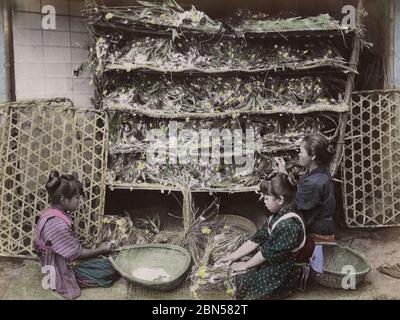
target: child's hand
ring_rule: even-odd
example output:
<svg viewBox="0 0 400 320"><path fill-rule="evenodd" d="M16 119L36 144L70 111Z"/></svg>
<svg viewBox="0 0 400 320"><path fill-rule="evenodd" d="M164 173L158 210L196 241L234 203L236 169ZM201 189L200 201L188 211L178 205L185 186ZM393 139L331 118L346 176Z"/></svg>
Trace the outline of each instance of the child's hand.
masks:
<svg viewBox="0 0 400 320"><path fill-rule="evenodd" d="M286 163L284 159L281 157L275 157L274 160L278 168L278 172L285 173L287 173L286 167Z"/></svg>
<svg viewBox="0 0 400 320"><path fill-rule="evenodd" d="M238 262L233 264L232 263L231 269L234 273L235 274L240 274L245 273L248 269L246 262Z"/></svg>
<svg viewBox="0 0 400 320"><path fill-rule="evenodd" d="M110 253L111 251L112 246L111 242L106 243L102 244L99 248L104 254Z"/></svg>
<svg viewBox="0 0 400 320"><path fill-rule="evenodd" d="M223 257L218 260L217 261L215 264L216 266L220 265L224 265L228 266L232 264L234 260L232 259L231 255L226 255L228 256Z"/></svg>

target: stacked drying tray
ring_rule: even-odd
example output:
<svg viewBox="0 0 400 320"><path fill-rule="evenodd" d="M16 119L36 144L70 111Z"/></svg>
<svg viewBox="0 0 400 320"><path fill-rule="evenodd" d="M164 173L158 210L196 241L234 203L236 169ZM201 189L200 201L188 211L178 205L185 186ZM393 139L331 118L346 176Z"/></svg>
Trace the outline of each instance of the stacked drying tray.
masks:
<svg viewBox="0 0 400 320"><path fill-rule="evenodd" d="M353 37L358 33L342 25L329 15L301 18L271 18L261 14L253 15L241 12L227 20L217 21L193 7L186 10L173 1L166 1L161 5L138 1L140 5L129 7L92 7L86 13L90 29L90 57L87 63L94 76L97 90L97 107L108 111L110 119L109 160L107 183L111 188L181 190L182 185L194 191L244 192L254 190L264 175L271 169L273 156L285 156L292 170L298 170L294 164L300 140L306 133L319 132L335 142L340 138L341 115L350 109L343 99L349 75L357 72L349 62L352 52ZM201 155L216 149L213 139L201 139L201 130L216 130L226 144L235 141L235 146L220 154L220 160L202 161ZM166 163L149 162L148 152L155 149L157 156L165 155ZM169 137L174 133L189 132L174 139ZM253 155L253 162L247 162Z"/></svg>

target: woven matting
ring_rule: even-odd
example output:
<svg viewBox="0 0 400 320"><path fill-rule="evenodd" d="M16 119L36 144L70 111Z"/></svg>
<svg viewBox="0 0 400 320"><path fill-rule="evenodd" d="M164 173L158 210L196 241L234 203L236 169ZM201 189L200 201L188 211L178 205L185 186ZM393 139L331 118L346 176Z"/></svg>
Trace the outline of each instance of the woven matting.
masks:
<svg viewBox="0 0 400 320"><path fill-rule="evenodd" d="M88 109L73 109L71 101L64 99L54 99L23 102L8 104L8 118L7 131L2 152L4 163L1 169L0 182L0 255L9 256L30 257L34 256L33 247L34 227L38 216L47 206L47 195L44 187L51 170L57 170L63 173L71 173L77 176L83 183L85 192L85 198L81 205L79 210L74 213L74 226L77 234L86 245L93 246L99 242L101 230L101 220L104 206L105 186L105 173L106 167L105 146L107 135L107 121L104 113ZM2 105L0 110L4 110L6 106Z"/></svg>
<svg viewBox="0 0 400 320"><path fill-rule="evenodd" d="M187 282L186 284L181 286L174 290L170 291L164 291L147 289L133 284L129 284L128 289L128 295L130 300L232 300L232 298L222 291L212 291L205 293L199 293L196 299L190 290L190 286Z"/></svg>
<svg viewBox="0 0 400 320"><path fill-rule="evenodd" d="M361 92L353 94L352 110L349 119L344 149L344 161L342 167L344 208L347 227L377 227L400 226L400 118L399 91L393 90L389 91Z"/></svg>

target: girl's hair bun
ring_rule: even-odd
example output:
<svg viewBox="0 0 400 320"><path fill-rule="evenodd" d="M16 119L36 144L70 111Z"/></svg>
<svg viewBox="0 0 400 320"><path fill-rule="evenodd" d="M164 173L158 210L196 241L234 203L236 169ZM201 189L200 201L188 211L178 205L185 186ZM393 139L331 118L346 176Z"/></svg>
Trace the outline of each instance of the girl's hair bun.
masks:
<svg viewBox="0 0 400 320"><path fill-rule="evenodd" d="M267 178L271 180L265 180L261 183L260 188L261 193L265 195L270 195L276 198L283 196L286 203L291 203L295 195L297 189L294 183L294 181L290 182L289 175L282 173L274 172L274 175L271 175Z"/></svg>
<svg viewBox="0 0 400 320"><path fill-rule="evenodd" d="M51 193L55 191L60 185L61 181L60 176L58 171L54 170L50 172L48 180L45 187L48 192Z"/></svg>
<svg viewBox="0 0 400 320"><path fill-rule="evenodd" d="M314 156L315 154L315 159L316 163L320 166L324 166L325 167L329 165L332 160L335 153L335 149L334 144L330 143L330 141L324 136L320 134L310 134L305 136L303 140L304 146L309 156Z"/></svg>

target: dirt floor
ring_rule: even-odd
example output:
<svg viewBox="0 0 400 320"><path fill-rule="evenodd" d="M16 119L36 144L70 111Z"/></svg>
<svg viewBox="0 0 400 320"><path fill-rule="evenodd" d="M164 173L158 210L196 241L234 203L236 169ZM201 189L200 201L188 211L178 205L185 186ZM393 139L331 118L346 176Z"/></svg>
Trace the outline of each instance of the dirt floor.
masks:
<svg viewBox="0 0 400 320"><path fill-rule="evenodd" d="M338 235L339 242L349 246L363 253L367 258L372 267L370 272L362 283L354 290L331 289L323 287L317 284L311 283L306 292L297 292L288 298L291 299L400 299L400 279L392 278L378 272L377 267L384 263L395 263L400 262L400 228L393 228L368 231L339 230ZM0 258L0 299L61 299L57 294L42 289L38 262L30 260L24 260ZM130 286L123 278L111 288L97 289L84 289L79 299L91 300L114 299L190 299L190 294L187 288L183 288L170 292L154 292ZM204 296L203 299L225 299L223 294L214 293L213 295Z"/></svg>

